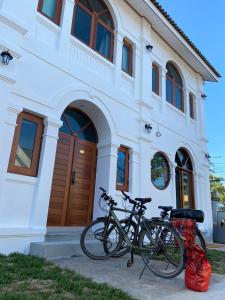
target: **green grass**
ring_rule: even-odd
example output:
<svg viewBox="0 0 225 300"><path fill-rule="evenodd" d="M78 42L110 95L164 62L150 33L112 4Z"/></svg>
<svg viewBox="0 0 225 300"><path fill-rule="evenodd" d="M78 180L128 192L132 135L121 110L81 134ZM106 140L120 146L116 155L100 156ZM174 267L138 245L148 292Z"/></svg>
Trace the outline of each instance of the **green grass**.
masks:
<svg viewBox="0 0 225 300"><path fill-rule="evenodd" d="M40 258L18 254L12 254L8 256L0 256L0 299L9 300L42 300L46 299L55 300L67 299L80 300L132 300L133 298L121 291L104 284L98 284L89 279L85 278L74 272L60 268Z"/></svg>
<svg viewBox="0 0 225 300"><path fill-rule="evenodd" d="M216 250L208 250L208 256L210 261L212 265L212 272L222 275L225 275L225 252L220 251Z"/></svg>

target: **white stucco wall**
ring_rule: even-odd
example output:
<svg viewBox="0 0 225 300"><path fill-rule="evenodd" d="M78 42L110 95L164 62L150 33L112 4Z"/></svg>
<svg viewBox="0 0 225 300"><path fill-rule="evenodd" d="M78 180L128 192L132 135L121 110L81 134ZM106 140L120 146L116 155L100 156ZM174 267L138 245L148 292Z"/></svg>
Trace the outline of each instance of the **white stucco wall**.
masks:
<svg viewBox="0 0 225 300"><path fill-rule="evenodd" d="M212 222L208 173L208 163L204 156L207 151L207 142L204 129L204 101L201 97L203 90L203 82L200 76L157 35L146 20L142 18L123 0L108 0L116 24L115 35L114 60L113 64L109 62L79 41L70 35L74 0L64 0L61 27L57 26L37 12L38 0L20 0L20 5L15 5L15 0L0 0L0 49L9 48L15 59L7 66L0 65L0 85L1 95L0 118L0 187L0 252L8 253L14 251L28 252L30 241L40 241L44 240L56 147L61 114L66 107L72 103L88 114L96 126L100 139L98 147L98 156L96 182L96 201L99 195L98 186L103 185L120 202L121 194L115 190L117 150L121 144L130 147L130 176L129 191L132 196L151 196L153 200L148 209L149 217L158 215L158 205L176 205L175 184L175 155L178 148L185 147L193 159L196 208L204 210L206 216L203 228L209 237L211 236ZM13 174L7 172L9 158L17 116L23 109L42 116L45 120L45 125L38 176L34 178ZM181 112L165 101L165 66L169 60L173 61L180 70L184 82L185 100L185 113ZM169 157L171 168L171 180L167 190L159 191L151 184L150 161L156 151L162 151ZM124 36L134 44L134 77L129 76L121 71L122 43ZM151 93L151 67L153 61L161 67L160 97ZM189 115L188 92L194 93L196 104L196 120L192 120ZM151 123L153 127L151 134L147 133L144 128L145 123ZM94 217L101 214L95 200ZM145 46L149 43L154 45L153 52L148 52ZM158 128L163 135L159 138L155 135Z"/></svg>

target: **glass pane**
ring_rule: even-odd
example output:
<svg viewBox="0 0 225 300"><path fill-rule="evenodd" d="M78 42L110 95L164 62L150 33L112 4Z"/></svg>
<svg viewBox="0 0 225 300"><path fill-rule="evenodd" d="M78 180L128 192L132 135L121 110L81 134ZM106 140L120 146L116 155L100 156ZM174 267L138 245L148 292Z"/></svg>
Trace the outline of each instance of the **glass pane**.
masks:
<svg viewBox="0 0 225 300"><path fill-rule="evenodd" d="M109 12L107 12L105 13L101 15L100 14L100 19L111 28L113 29L114 28L111 16Z"/></svg>
<svg viewBox="0 0 225 300"><path fill-rule="evenodd" d="M174 64L168 63L166 67L167 71L167 75L172 79L174 79L176 83L180 85L181 87L183 86L181 77L179 73L175 67L172 65Z"/></svg>
<svg viewBox="0 0 225 300"><path fill-rule="evenodd" d="M92 11L92 9L88 1L89 0L80 0L78 1L90 10Z"/></svg>
<svg viewBox="0 0 225 300"><path fill-rule="evenodd" d="M172 105L173 101L173 86L172 81L167 78L166 81L166 98L167 102L171 103Z"/></svg>
<svg viewBox="0 0 225 300"><path fill-rule="evenodd" d="M152 67L152 91L157 94L158 94L158 70L154 67Z"/></svg>
<svg viewBox="0 0 225 300"><path fill-rule="evenodd" d="M177 169L176 172L176 204L177 206L175 207L180 208L182 208L181 201L181 191L180 180L180 176L181 176L179 171Z"/></svg>
<svg viewBox="0 0 225 300"><path fill-rule="evenodd" d="M75 16L74 27L73 32L75 36L76 37L80 40L89 45L90 43L91 24L92 19L90 15L83 10L78 6L77 6L75 10Z"/></svg>
<svg viewBox="0 0 225 300"><path fill-rule="evenodd" d="M166 159L160 154L158 152L153 158L151 162L151 178L153 185L159 189L164 189L167 185L169 183L170 173L169 166Z"/></svg>
<svg viewBox="0 0 225 300"><path fill-rule="evenodd" d="M175 95L176 99L175 100L175 104L178 109L182 110L182 90L178 87L176 85L175 90Z"/></svg>
<svg viewBox="0 0 225 300"><path fill-rule="evenodd" d="M117 169L117 185L125 185L125 167L126 157L126 153L122 152L123 151L118 151Z"/></svg>
<svg viewBox="0 0 225 300"><path fill-rule="evenodd" d="M91 124L87 129L83 130L85 131L79 134L79 138L85 140L95 143L97 143L97 138L95 130Z"/></svg>
<svg viewBox="0 0 225 300"><path fill-rule="evenodd" d="M130 47L129 47L125 44L123 44L122 60L122 70L126 72L127 73L129 73L130 61L131 57L130 59Z"/></svg>
<svg viewBox="0 0 225 300"><path fill-rule="evenodd" d="M76 132L85 126L89 121L81 112L73 110L67 109L64 113L66 119L73 131L74 132Z"/></svg>
<svg viewBox="0 0 225 300"><path fill-rule="evenodd" d="M67 134L71 134L72 133L66 121L65 120L64 116L62 114L61 120L63 123L64 124L60 127L59 131Z"/></svg>
<svg viewBox="0 0 225 300"><path fill-rule="evenodd" d="M56 10L56 6L57 0L44 0L43 2L42 11L44 14L53 19L55 18Z"/></svg>
<svg viewBox="0 0 225 300"><path fill-rule="evenodd" d="M103 1L99 0L91 0L90 2L93 9L93 11L97 12L98 13L99 13L107 9L107 8Z"/></svg>
<svg viewBox="0 0 225 300"><path fill-rule="evenodd" d="M183 208L191 208L191 181L190 174L184 173L183 174L183 194L182 196Z"/></svg>
<svg viewBox="0 0 225 300"><path fill-rule="evenodd" d="M97 51L107 58L110 58L110 54L111 38L111 34L105 27L100 24L98 24L97 27L97 32L96 49Z"/></svg>
<svg viewBox="0 0 225 300"><path fill-rule="evenodd" d="M37 124L34 122L23 119L22 121L20 133L19 141L16 154L15 166L23 167L27 168L31 168L31 166L33 155L35 140L37 128Z"/></svg>

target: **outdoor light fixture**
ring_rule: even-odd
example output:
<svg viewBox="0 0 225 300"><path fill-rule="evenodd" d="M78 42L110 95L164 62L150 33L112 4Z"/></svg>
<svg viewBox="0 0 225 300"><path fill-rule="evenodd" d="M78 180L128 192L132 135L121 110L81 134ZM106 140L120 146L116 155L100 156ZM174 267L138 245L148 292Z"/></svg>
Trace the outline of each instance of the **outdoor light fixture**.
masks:
<svg viewBox="0 0 225 300"><path fill-rule="evenodd" d="M201 94L201 97L205 99L207 96L206 94Z"/></svg>
<svg viewBox="0 0 225 300"><path fill-rule="evenodd" d="M210 160L211 156L207 153L206 152L205 157L206 159Z"/></svg>
<svg viewBox="0 0 225 300"><path fill-rule="evenodd" d="M13 57L9 52L9 50L5 51L4 50L1 54L2 60L2 64L6 65L10 64L9 63L13 58Z"/></svg>
<svg viewBox="0 0 225 300"><path fill-rule="evenodd" d="M153 127L150 125L152 124L146 123L145 126L146 131L149 133L151 133Z"/></svg>
<svg viewBox="0 0 225 300"><path fill-rule="evenodd" d="M153 47L152 45L148 44L147 46L146 44L146 48L148 51L152 51Z"/></svg>

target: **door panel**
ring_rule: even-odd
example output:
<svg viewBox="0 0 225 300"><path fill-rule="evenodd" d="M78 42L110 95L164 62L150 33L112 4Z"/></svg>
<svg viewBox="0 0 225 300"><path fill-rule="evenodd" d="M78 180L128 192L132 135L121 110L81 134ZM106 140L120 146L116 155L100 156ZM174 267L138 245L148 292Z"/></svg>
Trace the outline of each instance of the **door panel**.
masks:
<svg viewBox="0 0 225 300"><path fill-rule="evenodd" d="M60 132L59 134L59 138L57 147L55 164L52 185L49 208L48 217L48 221L47 226L62 226L65 224L65 220L68 202L69 189L70 185L70 179L74 147L74 137Z"/></svg>
<svg viewBox="0 0 225 300"><path fill-rule="evenodd" d="M72 172L75 172L75 180L74 184L70 183L70 191L68 205L66 221L66 226L84 226L88 224L91 220L92 216L93 204L94 190L96 167L96 144L76 138L75 145L73 161Z"/></svg>

